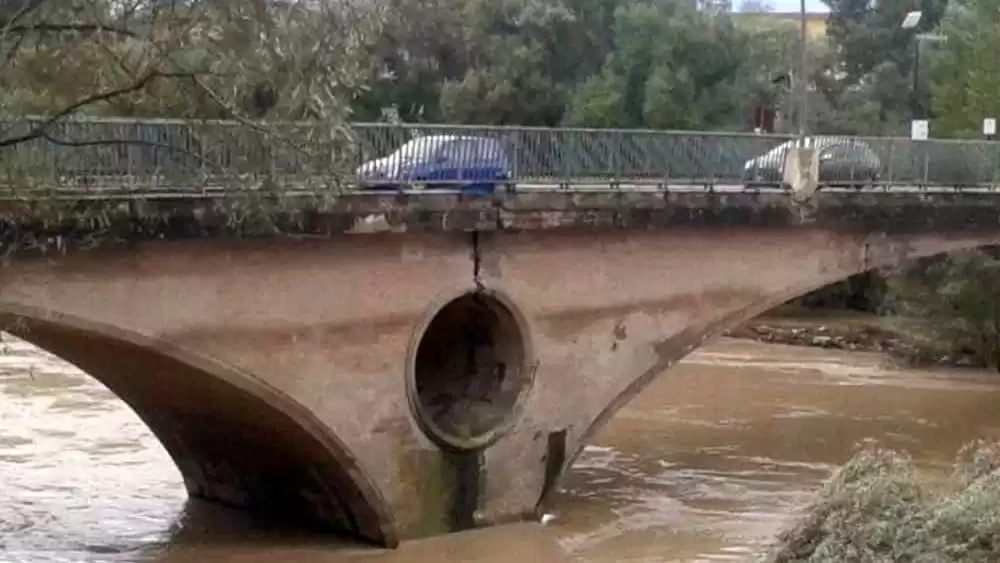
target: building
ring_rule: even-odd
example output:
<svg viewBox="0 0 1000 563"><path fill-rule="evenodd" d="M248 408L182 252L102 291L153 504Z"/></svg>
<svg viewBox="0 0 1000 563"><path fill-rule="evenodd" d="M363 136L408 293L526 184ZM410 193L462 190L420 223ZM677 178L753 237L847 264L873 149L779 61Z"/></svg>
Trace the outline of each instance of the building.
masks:
<svg viewBox="0 0 1000 563"><path fill-rule="evenodd" d="M760 22L776 23L789 26L798 29L801 17L800 12L744 12L734 15L742 21L747 23ZM821 12L808 12L806 16L806 28L807 38L813 41L826 39L829 13Z"/></svg>
<svg viewBox="0 0 1000 563"><path fill-rule="evenodd" d="M732 0L698 0L698 6L701 10L719 13L727 13L732 11Z"/></svg>

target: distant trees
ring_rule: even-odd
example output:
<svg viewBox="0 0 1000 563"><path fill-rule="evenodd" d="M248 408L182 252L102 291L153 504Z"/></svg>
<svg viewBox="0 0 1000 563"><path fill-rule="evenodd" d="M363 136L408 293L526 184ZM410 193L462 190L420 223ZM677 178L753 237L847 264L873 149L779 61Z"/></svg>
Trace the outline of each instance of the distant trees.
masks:
<svg viewBox="0 0 1000 563"><path fill-rule="evenodd" d="M935 116L935 127L938 134L960 137L979 136L982 119L988 117L1000 117L1000 100L996 94L1000 88L1000 67L994 62L1000 50L1000 35L996 32L1000 24L1000 13L995 2L988 0L951 0L939 32L947 37L947 42L935 46L931 60L932 69L931 78Z"/></svg>
<svg viewBox="0 0 1000 563"><path fill-rule="evenodd" d="M376 119L385 105L394 105L405 120L456 121L469 123L630 127L750 129L751 109L760 98L774 99L787 87L773 84L773 77L790 72L786 62L798 48L795 35L742 25L728 14L699 11L687 0L394 0L397 17L388 24L374 55L380 63L370 90L355 103L358 119Z"/></svg>
<svg viewBox="0 0 1000 563"><path fill-rule="evenodd" d="M917 31L899 27L905 13L915 8L911 0L826 0L830 9L828 41L809 45L809 75L798 77L798 33L795 25L765 17L701 10L690 0L341 0L332 3L303 0L12 0L0 4L0 113L58 115L72 113L186 117L293 117L376 120L390 107L405 121L443 121L490 124L567 125L750 130L755 107L779 108L787 124L796 120L789 87L806 79L811 94L809 123L817 130L835 133L899 133L908 119L916 32L938 30L950 37L927 56L928 95L945 131L967 135L983 113L994 113L995 65L989 64L997 13L986 0L920 0L924 16ZM749 3L755 12L768 9L763 3Z"/></svg>

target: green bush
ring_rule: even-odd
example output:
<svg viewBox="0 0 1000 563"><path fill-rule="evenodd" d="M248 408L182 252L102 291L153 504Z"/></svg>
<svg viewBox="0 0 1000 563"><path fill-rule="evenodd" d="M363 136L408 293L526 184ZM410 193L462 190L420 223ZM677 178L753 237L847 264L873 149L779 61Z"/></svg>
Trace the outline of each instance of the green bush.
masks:
<svg viewBox="0 0 1000 563"><path fill-rule="evenodd" d="M927 258L916 262L902 271L889 277L883 305L885 313L925 321L918 333L910 335L915 341L924 340L922 347L978 367L992 367L1000 373L1000 269L1000 251L995 247Z"/></svg>
<svg viewBox="0 0 1000 563"><path fill-rule="evenodd" d="M781 534L768 560L774 563L863 563L900 562L927 563L1000 561L1000 443L975 442L961 449L952 475L945 487L933 487L920 479L914 463L908 455L884 448L873 442L865 442L854 457L829 480L818 498L790 528Z"/></svg>

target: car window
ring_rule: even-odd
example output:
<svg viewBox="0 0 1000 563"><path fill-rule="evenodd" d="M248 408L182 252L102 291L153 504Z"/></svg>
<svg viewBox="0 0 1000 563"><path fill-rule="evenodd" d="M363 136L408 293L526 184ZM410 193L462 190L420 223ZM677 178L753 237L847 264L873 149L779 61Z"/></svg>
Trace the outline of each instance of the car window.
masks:
<svg viewBox="0 0 1000 563"><path fill-rule="evenodd" d="M860 145L850 142L840 142L827 148L824 152L834 158L863 158L865 154L864 148Z"/></svg>
<svg viewBox="0 0 1000 563"><path fill-rule="evenodd" d="M435 155L438 160L454 163L460 161L462 150L462 144L461 140L449 140L441 145L439 149Z"/></svg>
<svg viewBox="0 0 1000 563"><path fill-rule="evenodd" d="M479 151L480 145L479 139L459 139L449 143L442 151L441 155L451 162L458 164L471 164L481 159Z"/></svg>
<svg viewBox="0 0 1000 563"><path fill-rule="evenodd" d="M396 158L421 160L425 160L432 156L435 152L442 144L442 140L434 137L421 137L410 141L404 144L395 154Z"/></svg>
<svg viewBox="0 0 1000 563"><path fill-rule="evenodd" d="M480 162L487 161L491 162L503 158L503 152L498 142L491 139L466 138L464 139L457 139L442 143L435 155L439 159L443 159L450 163L470 165Z"/></svg>
<svg viewBox="0 0 1000 563"><path fill-rule="evenodd" d="M469 141L469 151L470 157L480 162L489 159L488 148L489 140L485 139L475 139Z"/></svg>
<svg viewBox="0 0 1000 563"><path fill-rule="evenodd" d="M501 160L504 155L499 143L493 139L485 139L481 141L479 154L481 159L488 161L494 161Z"/></svg>
<svg viewBox="0 0 1000 563"><path fill-rule="evenodd" d="M479 149L479 141L476 139L465 139L456 144L456 158L459 162L469 164L480 160Z"/></svg>

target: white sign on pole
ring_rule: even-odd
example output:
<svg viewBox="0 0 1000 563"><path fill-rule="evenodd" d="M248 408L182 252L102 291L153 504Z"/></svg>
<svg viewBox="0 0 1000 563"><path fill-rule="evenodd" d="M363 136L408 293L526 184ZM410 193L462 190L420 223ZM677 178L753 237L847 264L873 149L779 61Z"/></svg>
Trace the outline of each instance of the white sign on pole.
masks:
<svg viewBox="0 0 1000 563"><path fill-rule="evenodd" d="M996 135L997 123L995 118L985 118L983 121L983 135L988 136Z"/></svg>
<svg viewBox="0 0 1000 563"><path fill-rule="evenodd" d="M926 120L913 120L911 123L911 140L928 140L929 136L929 122Z"/></svg>

